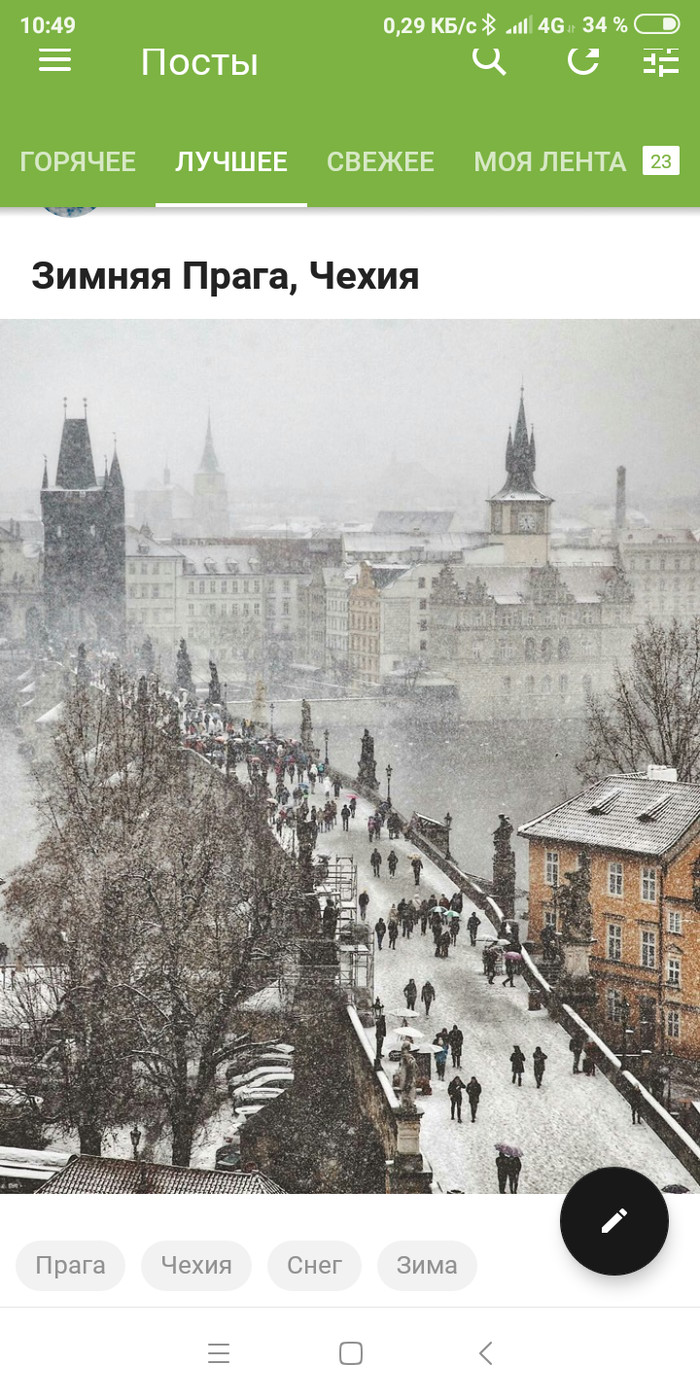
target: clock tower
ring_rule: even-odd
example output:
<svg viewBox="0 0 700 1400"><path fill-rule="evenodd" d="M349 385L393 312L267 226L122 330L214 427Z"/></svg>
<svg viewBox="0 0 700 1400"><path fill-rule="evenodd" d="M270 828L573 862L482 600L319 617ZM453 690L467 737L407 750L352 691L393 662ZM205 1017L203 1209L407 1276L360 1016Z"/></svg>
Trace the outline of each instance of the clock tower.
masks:
<svg viewBox="0 0 700 1400"><path fill-rule="evenodd" d="M522 388L515 434L509 430L506 452L506 481L502 488L489 500L490 514L490 543L503 545L505 564L539 567L547 564L549 555L550 515L553 499L539 492L534 482L536 461L534 429L528 434L524 406L524 392Z"/></svg>

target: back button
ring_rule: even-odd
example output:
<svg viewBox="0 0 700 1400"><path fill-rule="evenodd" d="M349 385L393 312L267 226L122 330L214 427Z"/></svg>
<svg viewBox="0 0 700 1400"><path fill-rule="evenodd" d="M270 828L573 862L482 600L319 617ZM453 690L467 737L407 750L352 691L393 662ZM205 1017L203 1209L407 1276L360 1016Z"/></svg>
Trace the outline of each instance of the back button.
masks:
<svg viewBox="0 0 700 1400"><path fill-rule="evenodd" d="M632 1170L617 1168L605 1168L590 1173L579 1180L566 1196L561 1210L560 1227L564 1243L573 1257L586 1268L602 1275L615 1276L631 1274L647 1266L661 1250L667 1237L669 1220L666 1202L658 1188L643 1175Z"/></svg>

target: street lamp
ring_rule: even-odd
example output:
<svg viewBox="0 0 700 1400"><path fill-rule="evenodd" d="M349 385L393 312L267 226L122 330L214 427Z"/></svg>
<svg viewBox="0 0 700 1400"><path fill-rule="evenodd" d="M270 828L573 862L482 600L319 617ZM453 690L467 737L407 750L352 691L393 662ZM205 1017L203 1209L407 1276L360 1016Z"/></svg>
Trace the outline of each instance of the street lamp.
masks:
<svg viewBox="0 0 700 1400"><path fill-rule="evenodd" d="M391 765L389 763L386 767L387 789L387 804L391 809L391 778L393 770Z"/></svg>
<svg viewBox="0 0 700 1400"><path fill-rule="evenodd" d="M272 700L270 703L270 736L274 738L274 716L275 706Z"/></svg>
<svg viewBox="0 0 700 1400"><path fill-rule="evenodd" d="M450 832L453 818L448 810L444 818L444 825L446 829L446 849L445 854L447 859L451 859L450 846Z"/></svg>
<svg viewBox="0 0 700 1400"><path fill-rule="evenodd" d="M630 1009L630 1005L627 999L623 996L620 1003L620 1019L622 1027L622 1058L621 1067L623 1071L626 1069L627 1059L627 1037Z"/></svg>
<svg viewBox="0 0 700 1400"><path fill-rule="evenodd" d="M138 1160L138 1149L142 1134L137 1125L134 1125L130 1133L130 1137L132 1144L134 1162Z"/></svg>
<svg viewBox="0 0 700 1400"><path fill-rule="evenodd" d="M324 739L325 743L325 764L327 768L329 759L328 747L329 735L329 731L326 727L323 732Z"/></svg>

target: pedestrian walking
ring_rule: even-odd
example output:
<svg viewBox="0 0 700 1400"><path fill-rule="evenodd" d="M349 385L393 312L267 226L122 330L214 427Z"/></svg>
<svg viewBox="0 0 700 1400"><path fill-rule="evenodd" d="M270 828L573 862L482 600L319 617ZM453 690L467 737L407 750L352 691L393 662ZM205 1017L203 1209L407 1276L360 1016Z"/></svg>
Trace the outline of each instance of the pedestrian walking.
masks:
<svg viewBox="0 0 700 1400"><path fill-rule="evenodd" d="M450 920L449 927L450 940L453 947L456 946L458 934L460 930L460 921L458 917L455 917Z"/></svg>
<svg viewBox="0 0 700 1400"><path fill-rule="evenodd" d="M519 1045L514 1045L513 1052L510 1057L510 1061L512 1070L512 1083L515 1084L517 1078L518 1087L522 1087L522 1076L525 1069L525 1059L522 1051Z"/></svg>
<svg viewBox="0 0 700 1400"><path fill-rule="evenodd" d="M466 1089L467 1096L469 1101L471 1113L471 1121L475 1123L480 1097L482 1092L482 1088L475 1076L472 1076L468 1082Z"/></svg>
<svg viewBox="0 0 700 1400"><path fill-rule="evenodd" d="M585 1041L583 1049L583 1073L590 1077L595 1075L594 1047L592 1041Z"/></svg>
<svg viewBox="0 0 700 1400"><path fill-rule="evenodd" d="M514 988L515 958L506 953L504 961L505 965L506 976L503 981L502 985L504 986L509 985Z"/></svg>
<svg viewBox="0 0 700 1400"><path fill-rule="evenodd" d="M414 924L414 913L411 903L407 902L404 907L402 925L402 936L406 938L410 939Z"/></svg>
<svg viewBox="0 0 700 1400"><path fill-rule="evenodd" d="M445 960L449 955L450 941L451 943L449 928L445 928L440 934L439 947L440 956Z"/></svg>
<svg viewBox="0 0 700 1400"><path fill-rule="evenodd" d="M427 901L424 899L421 903L419 909L419 914L421 929L421 936L426 935L429 912Z"/></svg>
<svg viewBox="0 0 700 1400"><path fill-rule="evenodd" d="M457 1121L461 1123L462 1094L466 1087L459 1076L455 1076L448 1086L448 1093L451 1104L451 1120L454 1120L456 1113Z"/></svg>
<svg viewBox="0 0 700 1400"><path fill-rule="evenodd" d="M349 830L350 810L346 802L344 803L340 813L341 817L343 832L347 833Z"/></svg>
<svg viewBox="0 0 700 1400"><path fill-rule="evenodd" d="M326 901L322 916L322 928L325 939L331 939L334 937L338 919L338 911L330 896Z"/></svg>
<svg viewBox="0 0 700 1400"><path fill-rule="evenodd" d="M333 782L333 790L336 801L338 800L340 795L341 789L341 784L340 779L336 776Z"/></svg>
<svg viewBox="0 0 700 1400"><path fill-rule="evenodd" d="M414 882L417 887L420 883L420 877L423 866L421 858L417 854L410 858L410 862L412 866L414 877Z"/></svg>
<svg viewBox="0 0 700 1400"><path fill-rule="evenodd" d="M421 1000L424 1004L426 1017L430 1016L430 1009L432 1004L436 999L436 991L429 979L424 985L421 992Z"/></svg>
<svg viewBox="0 0 700 1400"><path fill-rule="evenodd" d="M387 930L388 928L389 950L395 950L396 948L399 930L399 926L397 920L389 919Z"/></svg>
<svg viewBox="0 0 700 1400"><path fill-rule="evenodd" d="M376 831L375 819L373 815L368 818L367 824L368 836L370 845L372 844Z"/></svg>
<svg viewBox="0 0 700 1400"><path fill-rule="evenodd" d="M394 878L398 864L398 858L394 849L391 849L389 853L387 861L390 877Z"/></svg>
<svg viewBox="0 0 700 1400"><path fill-rule="evenodd" d="M448 1051L448 1047L445 1043L435 1054L435 1062L438 1080L442 1082L445 1077L445 1071Z"/></svg>
<svg viewBox="0 0 700 1400"><path fill-rule="evenodd" d="M369 896L367 892L363 890L358 897L358 904L361 920L363 923L365 921L367 909L369 902Z"/></svg>
<svg viewBox="0 0 700 1400"><path fill-rule="evenodd" d="M455 1023L449 1033L448 1039L452 1057L452 1067L461 1068L461 1061L464 1037L460 1028Z"/></svg>
<svg viewBox="0 0 700 1400"><path fill-rule="evenodd" d="M352 796L349 800L349 806L351 818L355 818L356 815L357 801L356 797Z"/></svg>
<svg viewBox="0 0 700 1400"><path fill-rule="evenodd" d="M577 1032L572 1037L569 1043L569 1048L573 1055L573 1073L576 1074L580 1073L579 1065L584 1045L584 1039L582 1034Z"/></svg>
<svg viewBox="0 0 700 1400"><path fill-rule="evenodd" d="M499 956L499 949L495 946L489 946L484 953L484 966L489 985L493 985Z"/></svg>
<svg viewBox="0 0 700 1400"><path fill-rule="evenodd" d="M450 908L458 914L458 915L462 913L463 907L463 894L458 890L453 893L450 902Z"/></svg>
<svg viewBox="0 0 700 1400"><path fill-rule="evenodd" d="M630 1103L632 1114L632 1125L642 1123L641 1111L643 1100L641 1089L639 1085L632 1086L630 1097Z"/></svg>
<svg viewBox="0 0 700 1400"><path fill-rule="evenodd" d="M380 1066L383 1044L387 1034L387 1028L385 1016L380 1012L376 1019L376 1067Z"/></svg>
<svg viewBox="0 0 700 1400"><path fill-rule="evenodd" d="M517 1194L518 1190L518 1185L522 1164L521 1159L516 1156L507 1157L507 1176L510 1192L512 1194Z"/></svg>
<svg viewBox="0 0 700 1400"><path fill-rule="evenodd" d="M537 1046L533 1054L533 1063L535 1082L538 1089L542 1087L542 1081L545 1070L547 1055L542 1051L541 1047Z"/></svg>
<svg viewBox="0 0 700 1400"><path fill-rule="evenodd" d="M407 1009L411 1011L415 1010L415 1006L418 994L415 981L412 977L403 989L406 1001Z"/></svg>
<svg viewBox="0 0 700 1400"><path fill-rule="evenodd" d="M376 878L380 878L380 872L382 861L382 856L378 849L375 848L372 853L371 859L371 863L374 875Z"/></svg>
<svg viewBox="0 0 700 1400"><path fill-rule="evenodd" d="M505 1194L508 1177L509 1158L505 1156L506 1155L499 1151L496 1161L498 1188L500 1194Z"/></svg>
<svg viewBox="0 0 700 1400"><path fill-rule="evenodd" d="M382 949L383 941L387 931L387 927L385 921L380 917L375 925L375 932L377 940L378 951Z"/></svg>

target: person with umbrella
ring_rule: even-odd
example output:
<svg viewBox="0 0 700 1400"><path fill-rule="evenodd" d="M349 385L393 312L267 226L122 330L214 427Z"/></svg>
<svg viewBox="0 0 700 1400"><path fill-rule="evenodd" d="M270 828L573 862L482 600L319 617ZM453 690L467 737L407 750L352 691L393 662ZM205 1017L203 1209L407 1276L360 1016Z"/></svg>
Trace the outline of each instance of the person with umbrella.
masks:
<svg viewBox="0 0 700 1400"><path fill-rule="evenodd" d="M409 858L413 870L415 886L419 886L420 882L420 877L423 866L422 860L418 854L416 854Z"/></svg>
<svg viewBox="0 0 700 1400"><path fill-rule="evenodd" d="M427 1018L430 1014L430 1009L433 1002L436 998L436 992L431 982L427 980L424 985L421 992L421 1000L425 1007L425 1014Z"/></svg>
<svg viewBox="0 0 700 1400"><path fill-rule="evenodd" d="M463 1032L455 1023L449 1034L449 1044L452 1056L452 1067L461 1068L461 1059L464 1037Z"/></svg>
<svg viewBox="0 0 700 1400"><path fill-rule="evenodd" d="M538 1045L533 1054L533 1063L535 1082L538 1089L542 1087L542 1081L545 1068L545 1064L548 1057Z"/></svg>
<svg viewBox="0 0 700 1400"><path fill-rule="evenodd" d="M510 1192L512 1194L517 1194L518 1190L518 1185L522 1164L520 1156L514 1153L513 1155L507 1158L507 1175Z"/></svg>
<svg viewBox="0 0 700 1400"><path fill-rule="evenodd" d="M482 1088L475 1076L472 1076L469 1081L466 1087L466 1091L470 1106L472 1123L476 1121L479 1100L482 1092Z"/></svg>
<svg viewBox="0 0 700 1400"><path fill-rule="evenodd" d="M456 1114L458 1122L461 1124L462 1120L461 1116L462 1098L463 1091L467 1088L459 1076L455 1076L448 1086L448 1093L451 1104L451 1120L454 1120Z"/></svg>
<svg viewBox="0 0 700 1400"><path fill-rule="evenodd" d="M398 857L395 850L391 849L388 856L387 861L390 877L394 878L398 864Z"/></svg>
<svg viewBox="0 0 700 1400"><path fill-rule="evenodd" d="M512 1083L515 1084L517 1078L518 1087L522 1087L522 1076L525 1069L525 1059L521 1048L516 1044L510 1057L510 1061L512 1070Z"/></svg>
<svg viewBox="0 0 700 1400"><path fill-rule="evenodd" d="M511 951L506 951L504 956L506 976L502 984L504 986L509 985L514 988L514 975L517 968L517 964L521 959L521 955Z"/></svg>
<svg viewBox="0 0 700 1400"><path fill-rule="evenodd" d="M509 1158L501 1151L499 1151L496 1161L498 1188L500 1194L505 1194L508 1178Z"/></svg>
<svg viewBox="0 0 700 1400"><path fill-rule="evenodd" d="M363 890L358 897L358 903L361 921L365 923L367 910L369 902L369 896L367 892Z"/></svg>
<svg viewBox="0 0 700 1400"><path fill-rule="evenodd" d="M407 1009L411 1011L415 1010L415 1006L418 994L416 982L412 977L404 988L404 994L406 1001Z"/></svg>
<svg viewBox="0 0 700 1400"><path fill-rule="evenodd" d="M373 850L370 862L372 866L375 878L380 878L380 870L382 862L382 855L376 847Z"/></svg>

